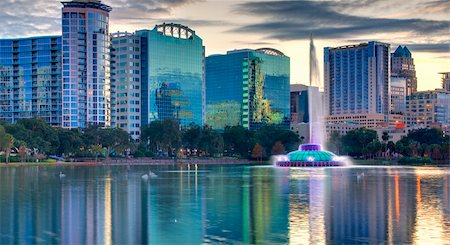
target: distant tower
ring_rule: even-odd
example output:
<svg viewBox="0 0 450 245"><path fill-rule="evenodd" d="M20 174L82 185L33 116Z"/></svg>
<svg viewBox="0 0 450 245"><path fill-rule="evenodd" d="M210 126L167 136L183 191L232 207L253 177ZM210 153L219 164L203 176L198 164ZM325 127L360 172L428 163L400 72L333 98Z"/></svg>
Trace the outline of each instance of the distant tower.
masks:
<svg viewBox="0 0 450 245"><path fill-rule="evenodd" d="M443 75L442 76L442 87L445 91L449 91L450 93L450 72L444 72L439 74Z"/></svg>
<svg viewBox="0 0 450 245"><path fill-rule="evenodd" d="M113 9L97 0L77 0L75 1L63 1L62 16L62 24L63 82L63 114L62 123L64 128L82 128L86 127L90 124L94 124L106 127L110 126L111 121L110 94L110 48L109 25L109 12Z"/></svg>
<svg viewBox="0 0 450 245"><path fill-rule="evenodd" d="M399 46L395 51L395 52L391 54L391 77L400 78L406 78L406 95L410 95L415 92L417 92L417 80L414 62L411 53L407 47Z"/></svg>
<svg viewBox="0 0 450 245"><path fill-rule="evenodd" d="M325 96L325 102L328 115L359 114L376 113L388 116L390 111L390 104L389 87L390 83L389 70L389 64L390 44L372 41L371 42L333 48L325 48L324 52ZM346 66L346 69L341 68Z"/></svg>

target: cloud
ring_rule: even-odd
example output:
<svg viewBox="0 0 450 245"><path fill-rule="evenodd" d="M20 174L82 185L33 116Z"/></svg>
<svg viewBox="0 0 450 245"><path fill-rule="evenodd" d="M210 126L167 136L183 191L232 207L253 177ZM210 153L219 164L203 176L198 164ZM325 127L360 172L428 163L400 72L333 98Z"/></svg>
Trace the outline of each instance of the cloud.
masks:
<svg viewBox="0 0 450 245"><path fill-rule="evenodd" d="M61 5L60 0L0 0L0 22L2 26L0 30L0 38L12 38L39 35L60 34L61 30ZM204 0L103 0L102 3L109 5L114 8L111 14L112 22L129 24L127 22L138 21L148 23L148 20L160 16L169 16L175 8L203 1ZM212 25L215 23L199 20L191 20L192 23L207 25Z"/></svg>
<svg viewBox="0 0 450 245"><path fill-rule="evenodd" d="M409 44L405 45L412 51L421 52L444 53L443 54L450 52L450 42L446 42L448 43L433 43L413 44Z"/></svg>
<svg viewBox="0 0 450 245"><path fill-rule="evenodd" d="M399 4L399 1L366 1L267 1L242 3L235 6L236 12L243 14L249 14L255 16L260 16L265 19L260 23L246 25L232 30L234 32L241 32L265 34L266 37L279 40L286 40L307 39L312 32L316 38L323 39L347 39L350 37L379 34L391 34L405 32L412 36L425 36L429 37L445 35L450 35L450 21L446 20L432 20L417 18L406 18L402 19L362 16L358 16L352 13L368 11L377 13L388 5Z"/></svg>
<svg viewBox="0 0 450 245"><path fill-rule="evenodd" d="M110 0L106 3L113 8L111 15L116 21L127 20L132 19L136 17L141 18L148 18L157 16L170 15L174 8L180 7L184 5L198 3L204 0Z"/></svg>

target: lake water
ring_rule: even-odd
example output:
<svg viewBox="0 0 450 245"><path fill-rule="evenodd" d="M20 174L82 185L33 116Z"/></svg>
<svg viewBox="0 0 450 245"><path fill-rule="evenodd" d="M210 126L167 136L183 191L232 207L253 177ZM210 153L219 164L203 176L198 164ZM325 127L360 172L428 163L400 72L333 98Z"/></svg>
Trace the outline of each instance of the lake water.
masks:
<svg viewBox="0 0 450 245"><path fill-rule="evenodd" d="M0 244L199 244L203 243L240 244L324 244L385 243L450 244L450 168L366 167L306 169L284 169L265 166L199 166L198 171L193 167L188 171L177 166L100 166L96 167L28 167L0 168ZM157 178L142 180L141 176L151 170L157 174ZM66 178L59 178L60 170L65 174Z"/></svg>

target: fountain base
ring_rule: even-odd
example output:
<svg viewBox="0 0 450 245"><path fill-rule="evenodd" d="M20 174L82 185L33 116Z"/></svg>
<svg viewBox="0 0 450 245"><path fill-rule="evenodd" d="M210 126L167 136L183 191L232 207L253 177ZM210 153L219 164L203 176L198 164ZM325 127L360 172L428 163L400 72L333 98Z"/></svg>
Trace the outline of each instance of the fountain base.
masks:
<svg viewBox="0 0 450 245"><path fill-rule="evenodd" d="M340 157L331 152L322 150L321 145L317 144L305 144L300 146L298 151L291 152L287 156L280 158L275 163L276 166L281 167L331 167L342 166L346 165L345 161Z"/></svg>

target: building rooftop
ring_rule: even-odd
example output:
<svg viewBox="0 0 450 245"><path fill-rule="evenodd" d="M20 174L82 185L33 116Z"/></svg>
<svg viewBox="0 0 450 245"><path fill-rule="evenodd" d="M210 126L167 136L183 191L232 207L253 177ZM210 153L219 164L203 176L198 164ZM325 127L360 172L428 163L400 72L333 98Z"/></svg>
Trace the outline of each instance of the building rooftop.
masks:
<svg viewBox="0 0 450 245"><path fill-rule="evenodd" d="M402 47L403 46L399 46L395 51L393 54L393 58L394 57L411 58L412 56L411 52L409 50L406 46Z"/></svg>
<svg viewBox="0 0 450 245"><path fill-rule="evenodd" d="M104 4L102 4L100 0L75 0L71 1L64 1L60 2L62 3L64 7L81 8L94 8L102 10L107 12L111 12L112 10L113 9L109 6Z"/></svg>
<svg viewBox="0 0 450 245"><path fill-rule="evenodd" d="M156 25L153 29L156 30L164 36L172 37L182 39L192 39L195 35L195 31L194 31L187 26L181 25L183 24L171 23L162 23L164 24Z"/></svg>

